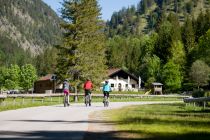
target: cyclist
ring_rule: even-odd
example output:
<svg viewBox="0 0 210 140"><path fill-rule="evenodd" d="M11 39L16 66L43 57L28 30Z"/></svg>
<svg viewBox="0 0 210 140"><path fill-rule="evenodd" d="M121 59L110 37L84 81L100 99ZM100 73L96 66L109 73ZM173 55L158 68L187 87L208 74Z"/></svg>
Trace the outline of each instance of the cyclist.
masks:
<svg viewBox="0 0 210 140"><path fill-rule="evenodd" d="M104 99L106 95L107 99L109 99L109 93L111 90L111 88L108 83L110 82L106 81L105 82L104 86L103 84L103 89ZM103 100L103 102L104 102L104 101Z"/></svg>
<svg viewBox="0 0 210 140"><path fill-rule="evenodd" d="M87 79L86 82L85 82L83 87L85 91L85 98L89 93L90 95L90 99L89 106L91 106L91 91L93 87L93 85L90 79Z"/></svg>
<svg viewBox="0 0 210 140"><path fill-rule="evenodd" d="M64 106L67 104L69 106L70 105L69 100L69 88L70 86L66 78L63 83L63 87L64 99ZM67 99L66 100L66 98L67 98ZM67 100L67 103L66 102Z"/></svg>

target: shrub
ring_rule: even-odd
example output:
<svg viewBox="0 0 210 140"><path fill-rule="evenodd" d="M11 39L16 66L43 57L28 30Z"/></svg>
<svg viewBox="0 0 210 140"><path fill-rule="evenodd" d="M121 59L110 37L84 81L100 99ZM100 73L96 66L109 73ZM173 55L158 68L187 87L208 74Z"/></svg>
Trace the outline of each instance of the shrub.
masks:
<svg viewBox="0 0 210 140"><path fill-rule="evenodd" d="M204 97L205 93L205 91L201 89L197 89L199 90L194 90L192 94L193 97L196 98L200 97Z"/></svg>

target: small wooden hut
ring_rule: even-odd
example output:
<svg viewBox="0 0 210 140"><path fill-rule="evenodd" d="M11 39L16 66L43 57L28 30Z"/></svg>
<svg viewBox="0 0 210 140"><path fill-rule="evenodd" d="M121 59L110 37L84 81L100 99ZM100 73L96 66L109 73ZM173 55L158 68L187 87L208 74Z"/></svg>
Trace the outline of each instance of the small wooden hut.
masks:
<svg viewBox="0 0 210 140"><path fill-rule="evenodd" d="M158 83L154 82L156 83L152 83L152 93L155 95L159 95L157 94L162 95L162 88L163 84L162 83Z"/></svg>

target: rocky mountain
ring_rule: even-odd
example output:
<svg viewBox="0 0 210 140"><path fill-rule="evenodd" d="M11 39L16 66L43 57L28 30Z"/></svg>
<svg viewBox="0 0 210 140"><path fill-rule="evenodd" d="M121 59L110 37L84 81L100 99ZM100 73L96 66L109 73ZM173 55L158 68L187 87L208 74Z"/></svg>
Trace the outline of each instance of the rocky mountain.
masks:
<svg viewBox="0 0 210 140"><path fill-rule="evenodd" d="M3 61L8 55L12 57L19 55L25 55L26 50L33 55L39 54L45 48L57 44L59 39L58 39L61 33L59 26L60 19L52 9L41 0L0 0L0 60Z"/></svg>

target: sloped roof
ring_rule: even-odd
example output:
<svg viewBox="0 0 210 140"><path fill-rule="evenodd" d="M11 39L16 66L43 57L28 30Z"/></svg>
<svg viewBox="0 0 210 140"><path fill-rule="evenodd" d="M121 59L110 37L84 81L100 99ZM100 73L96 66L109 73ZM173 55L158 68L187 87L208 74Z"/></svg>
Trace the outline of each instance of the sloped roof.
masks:
<svg viewBox="0 0 210 140"><path fill-rule="evenodd" d="M122 69L116 68L112 68L108 70L108 76L109 76L121 70Z"/></svg>
<svg viewBox="0 0 210 140"><path fill-rule="evenodd" d="M51 79L53 75L54 74L47 74L46 76L40 77L39 81L42 81L51 80Z"/></svg>
<svg viewBox="0 0 210 140"><path fill-rule="evenodd" d="M122 72L128 75L132 78L136 80L137 82L139 80L138 77L137 77L134 75L130 73L125 71L125 70L117 68L111 68L113 69L109 69L108 72L108 76L111 77L114 75L118 75L116 74Z"/></svg>
<svg viewBox="0 0 210 140"><path fill-rule="evenodd" d="M152 84L152 85L157 86L162 86L164 84L155 82L153 83Z"/></svg>

